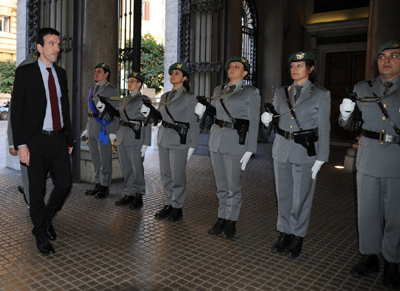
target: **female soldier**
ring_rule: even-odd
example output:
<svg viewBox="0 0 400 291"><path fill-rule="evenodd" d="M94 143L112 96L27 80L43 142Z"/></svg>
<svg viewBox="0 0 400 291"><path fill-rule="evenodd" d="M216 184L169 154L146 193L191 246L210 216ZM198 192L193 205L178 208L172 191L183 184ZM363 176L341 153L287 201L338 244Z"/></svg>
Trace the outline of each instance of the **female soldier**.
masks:
<svg viewBox="0 0 400 291"><path fill-rule="evenodd" d="M119 105L120 119L120 126L117 135L118 152L124 179L124 196L115 202L117 206L130 204L130 209L140 208L143 204L142 196L145 195L145 183L143 162L147 147L151 145L151 126L142 127L143 117L140 110L143 104L142 99L147 99L151 102L150 98L141 94L140 91L144 81L144 76L137 72L133 72L128 75L128 88L130 96L123 98Z"/></svg>
<svg viewBox="0 0 400 291"><path fill-rule="evenodd" d="M261 97L257 88L245 84L244 79L250 71L250 65L248 60L243 57L232 57L225 63L225 69L228 74L229 79L229 83L217 86L214 91L212 104L216 109L216 119L211 129L211 133L209 143L209 148L213 166L217 189L217 196L219 200L218 219L214 226L207 232L210 234L220 234L224 231L224 238L229 239L235 235L236 231L236 222L238 219L242 201L242 195L241 176L252 154L256 152L259 123ZM205 105L197 104L195 113L201 117L204 113L205 109Z"/></svg>
<svg viewBox="0 0 400 291"><path fill-rule="evenodd" d="M165 206L159 211L154 216L161 219L167 217L172 221L177 221L183 217L182 209L185 197L186 183L186 165L194 150L198 146L199 138L199 126L194 111L197 101L194 94L189 91L188 78L190 71L188 67L183 63L178 62L171 65L169 69L170 81L173 86L172 91L165 93L161 96L159 110L163 118L162 125L159 130L158 134L157 143L159 151L159 155L161 178L163 184L165 200Z"/></svg>
<svg viewBox="0 0 400 291"><path fill-rule="evenodd" d="M330 136L330 92L323 88L316 86L316 76L314 62L314 54L310 52L299 52L292 55L289 59L289 72L294 82L291 86L280 88L276 91L273 104L279 116L279 123L272 150L278 206L278 214L277 229L280 233L279 239L270 250L275 253L285 252L288 257L295 258L300 254L303 240L307 233L317 174L324 162L328 161ZM272 119L272 114L266 112L261 115L262 122L267 126Z"/></svg>

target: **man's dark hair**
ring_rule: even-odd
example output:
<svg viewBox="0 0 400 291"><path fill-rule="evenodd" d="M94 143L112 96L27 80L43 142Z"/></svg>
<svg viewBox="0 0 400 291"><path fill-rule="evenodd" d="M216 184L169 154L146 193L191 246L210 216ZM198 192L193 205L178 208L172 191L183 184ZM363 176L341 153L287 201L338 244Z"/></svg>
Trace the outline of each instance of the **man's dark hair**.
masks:
<svg viewBox="0 0 400 291"><path fill-rule="evenodd" d="M44 36L49 35L49 34L52 35L60 36L60 33L56 30L52 28L44 27L46 28L42 28L38 31L36 39L36 43L42 45L40 46L44 46Z"/></svg>
<svg viewBox="0 0 400 291"><path fill-rule="evenodd" d="M111 72L108 70L104 68L102 68L104 72L105 73L109 72L108 73L107 81L110 82L110 78Z"/></svg>

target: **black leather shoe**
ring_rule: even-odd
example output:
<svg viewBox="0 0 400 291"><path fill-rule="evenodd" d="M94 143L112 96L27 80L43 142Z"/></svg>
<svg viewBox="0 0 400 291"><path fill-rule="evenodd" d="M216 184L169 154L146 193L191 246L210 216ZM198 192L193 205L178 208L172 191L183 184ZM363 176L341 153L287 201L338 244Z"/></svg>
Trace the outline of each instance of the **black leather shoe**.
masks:
<svg viewBox="0 0 400 291"><path fill-rule="evenodd" d="M169 216L169 220L173 222L178 221L183 217L183 215L182 208L172 208L172 210Z"/></svg>
<svg viewBox="0 0 400 291"><path fill-rule="evenodd" d="M383 284L384 286L389 288L396 289L400 288L400 282L399 269L398 271L399 264L395 264L385 261L384 270L383 280Z"/></svg>
<svg viewBox="0 0 400 291"><path fill-rule="evenodd" d="M289 245L286 249L286 255L291 258L295 258L299 256L300 252L301 252L303 239L302 237L294 236L293 237L290 244Z"/></svg>
<svg viewBox="0 0 400 291"><path fill-rule="evenodd" d="M85 192L86 195L93 195L97 194L97 191L98 193L100 186L101 188L101 184L99 183L97 183L93 189L87 190Z"/></svg>
<svg viewBox="0 0 400 291"><path fill-rule="evenodd" d="M363 255L358 264L355 265L351 270L351 275L355 276L356 277L361 277L366 276L373 272L379 272L379 261L377 255L372 254L374 255Z"/></svg>
<svg viewBox="0 0 400 291"><path fill-rule="evenodd" d="M171 213L173 208L172 207L171 205L165 205L160 211L155 214L155 217L161 219L168 217L170 213Z"/></svg>
<svg viewBox="0 0 400 291"><path fill-rule="evenodd" d="M285 233L281 233L277 241L270 250L274 253L281 253L285 251L286 249L290 244L293 236Z"/></svg>
<svg viewBox="0 0 400 291"><path fill-rule="evenodd" d="M217 222L213 225L211 229L208 230L208 234L213 235L217 234L221 234L224 230L225 229L226 219L220 218L218 218Z"/></svg>
<svg viewBox="0 0 400 291"><path fill-rule="evenodd" d="M224 236L222 236L226 239L230 239L233 238L236 233L236 221L226 220L226 222L224 230Z"/></svg>
<svg viewBox="0 0 400 291"><path fill-rule="evenodd" d="M143 206L142 194L137 194L137 195L134 199L130 206L128 207L132 210L137 209Z"/></svg>
<svg viewBox="0 0 400 291"><path fill-rule="evenodd" d="M122 198L121 198L115 202L115 205L120 206L129 204L133 202L135 198L134 196L123 195L125 196Z"/></svg>
<svg viewBox="0 0 400 291"><path fill-rule="evenodd" d="M40 252L45 255L55 253L55 249L54 248L48 240L47 238L36 238L36 245Z"/></svg>
<svg viewBox="0 0 400 291"><path fill-rule="evenodd" d="M57 237L51 220L47 220L45 221L46 227L46 234L47 238L53 241L57 238L55 237Z"/></svg>
<svg viewBox="0 0 400 291"><path fill-rule="evenodd" d="M98 191L95 195L95 196L96 199L100 199L105 198L109 196L109 188L106 186L104 186L100 185L100 187Z"/></svg>

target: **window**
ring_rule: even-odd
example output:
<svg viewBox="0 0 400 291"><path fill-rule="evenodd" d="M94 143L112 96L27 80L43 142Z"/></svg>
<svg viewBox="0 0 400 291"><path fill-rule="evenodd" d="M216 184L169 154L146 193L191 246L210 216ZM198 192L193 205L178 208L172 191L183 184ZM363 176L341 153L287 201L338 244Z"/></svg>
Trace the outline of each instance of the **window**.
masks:
<svg viewBox="0 0 400 291"><path fill-rule="evenodd" d="M5 32L10 32L10 17L2 16L0 16L0 31Z"/></svg>
<svg viewBox="0 0 400 291"><path fill-rule="evenodd" d="M142 1L142 10L141 17L142 15L142 20L146 20L149 21L150 19L150 2L146 1Z"/></svg>

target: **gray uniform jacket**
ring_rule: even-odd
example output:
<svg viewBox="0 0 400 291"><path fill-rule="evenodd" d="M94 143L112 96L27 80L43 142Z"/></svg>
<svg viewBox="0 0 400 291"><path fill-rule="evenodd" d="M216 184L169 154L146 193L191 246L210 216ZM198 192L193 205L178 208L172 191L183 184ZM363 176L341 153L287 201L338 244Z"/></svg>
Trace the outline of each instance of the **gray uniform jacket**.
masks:
<svg viewBox="0 0 400 291"><path fill-rule="evenodd" d="M260 114L261 97L257 88L247 85L245 85L240 88L238 88L227 98L223 99L216 99L212 100L212 104L216 109L216 118L220 120L224 120L228 122L232 122L230 118L219 101L222 100L224 101L226 107L233 118L249 120L249 129L246 136L245 143L244 145L239 144L239 136L236 129L226 128L222 128L216 124L212 124L209 145L209 150L212 152L220 152L221 154L236 155L242 155L246 152L256 153ZM220 85L215 88L213 95L214 97L219 96L225 93L226 89L224 85Z"/></svg>
<svg viewBox="0 0 400 291"><path fill-rule="evenodd" d="M151 123L146 126L142 126L140 135L140 139L137 139L136 140L134 130L127 126L120 126L117 133L117 145L128 146L140 145L144 145L151 146ZM151 102L150 98L141 94L140 92L137 92L132 99L120 101L119 109L120 115L120 119L127 122L128 118L132 120L139 120L143 121L145 119L141 113L141 108L143 104L142 98L146 98ZM125 113L128 115L126 117Z"/></svg>
<svg viewBox="0 0 400 291"><path fill-rule="evenodd" d="M330 131L330 111L331 105L330 92L323 88L315 86L311 84L303 89L301 95L295 104L293 93L294 89L294 85L289 87L289 96L292 105L295 109L296 116L303 130L318 128L318 141L315 142L316 156L308 156L307 151L301 144L295 143L293 139L287 140L281 135L276 132L272 152L273 158L279 162L285 163L286 162L301 164L306 163L313 163L317 160L327 162L329 155ZM279 127L283 130L293 132L300 130L290 112L285 92L285 87L281 87L276 91L273 103L276 111L281 115L279 118Z"/></svg>
<svg viewBox="0 0 400 291"><path fill-rule="evenodd" d="M119 89L107 82L106 84L100 87L94 96L93 102L95 107L99 99L98 95L105 97L120 96ZM88 137L98 139L101 125L95 118L88 118L87 128L87 133ZM118 118L113 117L115 118L110 124L106 126L107 134L114 133L114 134L118 131L119 122ZM120 101L108 101L117 109ZM92 113L91 107L88 104L88 113ZM110 120L107 113L104 118L106 120ZM98 112L93 112L96 113Z"/></svg>
<svg viewBox="0 0 400 291"><path fill-rule="evenodd" d="M172 99L173 102L167 105L168 109L172 116L176 121L190 123L190 128L187 133L186 144L181 144L179 134L172 128L165 128L161 126L158 133L157 141L157 145L165 149L180 149L197 148L199 141L199 125L194 110L197 103L196 97L193 93L185 91L183 87L182 87L177 90ZM173 123L172 119L167 113L164 105L163 104L169 94L174 93L174 91L166 92L161 96L159 110L165 122Z"/></svg>
<svg viewBox="0 0 400 291"><path fill-rule="evenodd" d="M372 139L362 136L359 141L356 166L359 173L370 176L379 178L390 177L400 177L400 145L393 143L387 143L381 144L378 140ZM357 105L362 113L362 118L363 122L362 129L375 132L380 132L384 131L391 135L397 136L393 128L383 114L380 108L376 102L363 102L357 101ZM400 125L400 78L399 76L393 85L390 92L398 89L397 93L382 100L382 104L386 104L386 109L389 115L398 128ZM358 97L373 97L374 93L378 96L382 96L382 86L381 77L375 79L363 81L355 85L354 91ZM339 125L346 128L348 120L344 122L339 116Z"/></svg>

